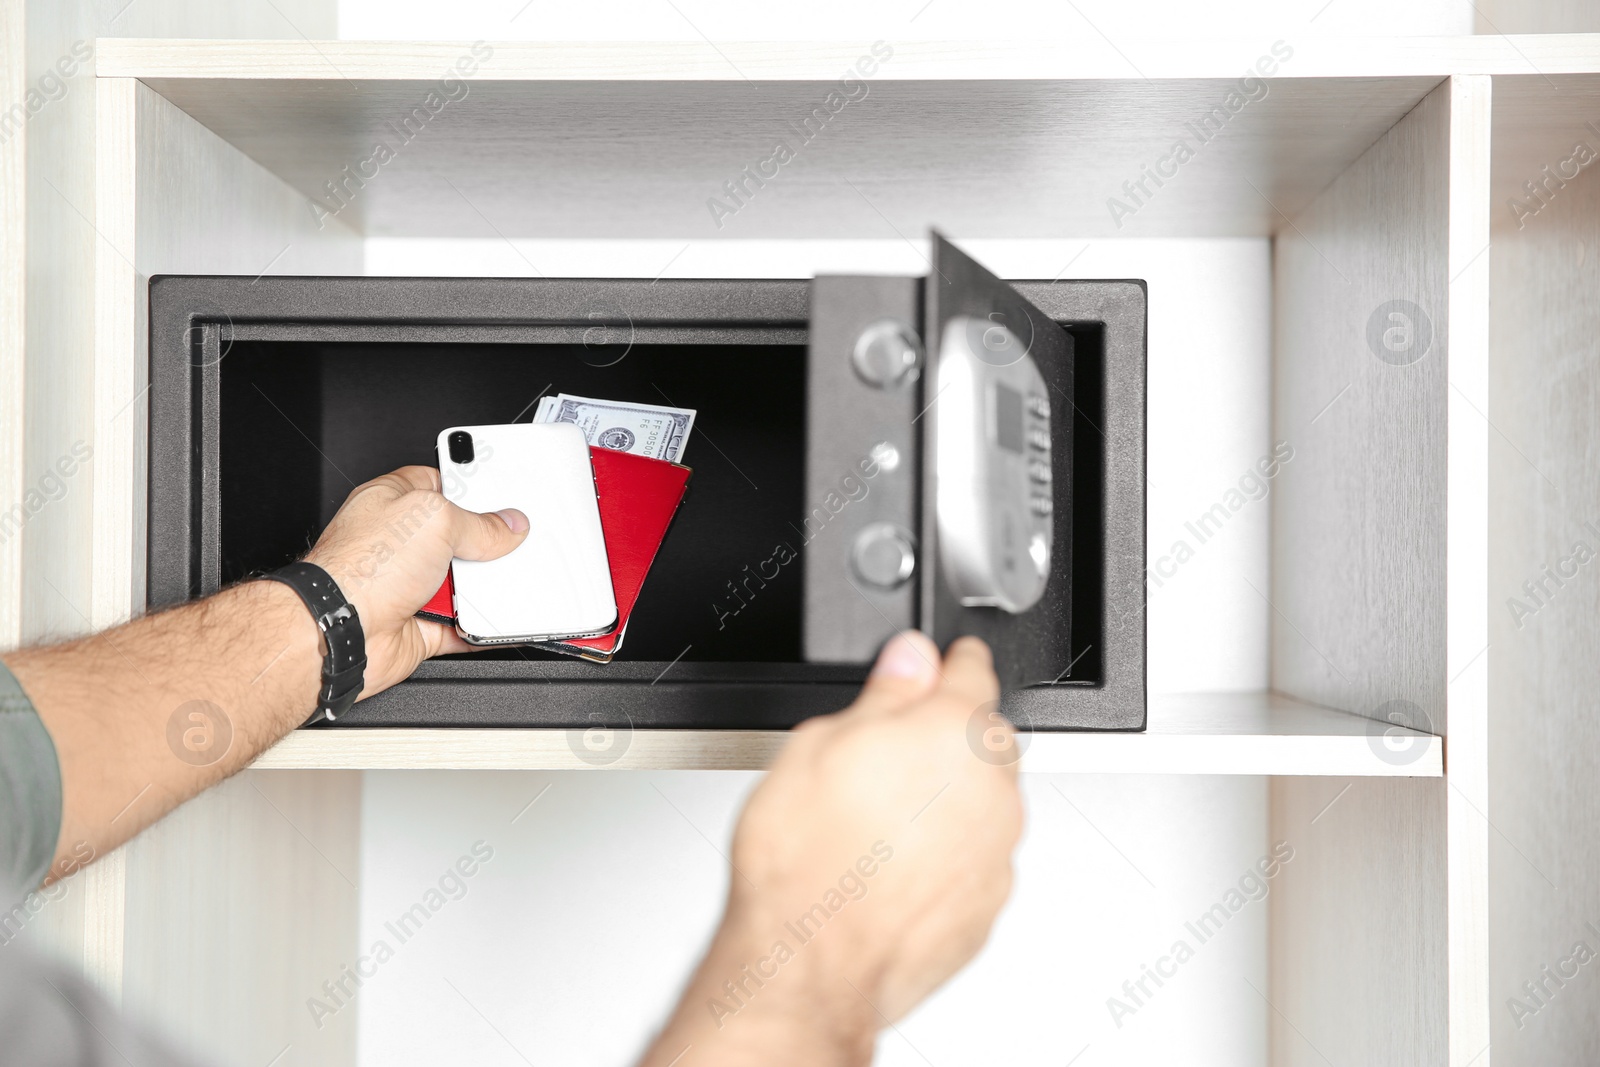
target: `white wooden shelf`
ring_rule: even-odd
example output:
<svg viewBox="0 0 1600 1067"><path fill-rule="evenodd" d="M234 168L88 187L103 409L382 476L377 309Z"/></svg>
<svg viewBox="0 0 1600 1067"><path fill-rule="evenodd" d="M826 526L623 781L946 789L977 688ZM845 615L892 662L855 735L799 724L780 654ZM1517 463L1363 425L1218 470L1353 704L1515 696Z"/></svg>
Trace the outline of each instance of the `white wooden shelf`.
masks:
<svg viewBox="0 0 1600 1067"><path fill-rule="evenodd" d="M93 334L58 350L94 380L94 404L63 424L63 445L94 430L93 492L52 507L92 541L94 621L110 623L139 609L144 547L144 277L158 273L360 273L363 237L735 240L898 239L934 223L960 238L1272 237L1272 429L1297 449L1271 493L1271 683L1317 705L1264 692L1153 697L1146 732L1032 734L1021 766L1033 773L1271 776L1265 822L1301 854L1272 892L1267 1027L1272 1063L1487 1064L1491 1013L1564 935L1557 905L1510 917L1532 864L1571 848L1589 795L1565 720L1593 649L1592 597L1580 583L1524 630L1507 631L1501 599L1589 534L1551 524L1556 493L1592 483L1583 415L1600 389L1583 360L1593 314L1600 187L1565 165L1600 103L1600 35L1293 40L1263 93L1119 226L1106 207L1272 48L1272 40L1107 42L1087 33L1073 40L897 43L856 100L721 229L705 202L815 107L872 42L494 43L453 99L323 227L312 207L473 50L467 42L100 40L96 52L95 183L61 191L93 206L94 232L78 254L98 279ZM617 759L602 766L570 731L365 729L298 731L258 759L259 780L295 799L350 866L359 861L361 771L397 769L761 769L783 748L784 732L634 731ZM323 854L284 864L300 836L278 810L221 797L186 806L166 839L129 849L127 893L109 882L89 911L106 917L104 972L135 986L185 971L190 946L216 940L174 878L203 853L232 871L264 870L326 898L344 891ZM336 916L325 935L261 909L262 940L299 946L311 987L347 954L357 919ZM1403 300L1432 325L1432 347L1410 362L1388 360L1370 342L1374 314ZM1495 1030L1495 1061L1567 1063L1549 1026ZM1431 733L1403 730L1323 706L1410 708ZM1510 206L1532 182L1546 193L1525 228ZM42 377L63 412L78 393ZM1510 950L1490 968L1490 922ZM1569 1015L1577 1020L1594 999L1575 986ZM1575 800L1551 815L1550 789ZM1497 322L1491 361L1491 269Z"/></svg>
<svg viewBox="0 0 1600 1067"><path fill-rule="evenodd" d="M1150 703L1149 728L1141 733L1113 732L1036 733L1025 736L1024 772L1141 774L1212 774L1439 777L1443 772L1443 738L1397 727L1388 734L1370 719L1262 692L1154 697ZM541 729L350 729L297 730L255 762L256 769L520 769L524 770L757 769L766 766L782 747L787 734L773 731L637 730L607 739L606 747L621 754L612 762L597 765L583 747L583 731Z"/></svg>
<svg viewBox="0 0 1600 1067"><path fill-rule="evenodd" d="M1192 40L1124 38L1113 45L1087 34L1062 39L892 42L893 58L871 74L872 79L957 81L1235 79L1273 42L1256 38ZM694 42L690 41L540 42L489 42L494 54L477 77L496 80L611 81L834 82L870 48L870 41ZM228 40L102 38L96 43L96 72L101 78L356 81L364 92L371 82L436 81L473 47L471 42L340 40ZM1600 69L1600 34L1543 34L1511 36L1354 38L1302 37L1290 41L1294 58L1272 76L1293 79L1431 76L1437 79L1452 74L1560 74Z"/></svg>

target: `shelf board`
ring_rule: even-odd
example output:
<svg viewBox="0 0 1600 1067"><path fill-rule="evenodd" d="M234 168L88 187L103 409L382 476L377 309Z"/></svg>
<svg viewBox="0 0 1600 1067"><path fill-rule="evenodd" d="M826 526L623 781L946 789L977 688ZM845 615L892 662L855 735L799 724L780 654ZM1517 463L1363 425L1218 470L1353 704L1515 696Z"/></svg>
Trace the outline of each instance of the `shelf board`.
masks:
<svg viewBox="0 0 1600 1067"><path fill-rule="evenodd" d="M1058 773L1207 774L1437 777L1443 774L1443 738L1397 727L1385 739L1382 725L1356 715L1315 706L1270 693L1222 693L1152 697L1148 729L1142 733L1104 732L1035 733L1027 737L1022 770ZM603 766L583 757L583 731L542 729L442 729L324 728L296 731L255 761L256 769L395 769L564 770L761 769L779 752L787 734L770 731L637 730L610 743L623 754Z"/></svg>
<svg viewBox="0 0 1600 1067"><path fill-rule="evenodd" d="M1299 40L1273 54L1271 41L1147 42L901 42L830 116L812 118L872 43L505 42L488 46L435 42L101 40L95 63L100 77L139 79L307 198L307 211L376 237L769 239L920 235L932 224L958 236L1074 238L1264 236L1278 231L1451 72L1534 73L1600 69L1600 34L1505 37ZM1242 90L1239 80L1260 61L1275 74ZM444 85L440 80L463 56L474 73ZM780 140L793 155L775 157Z"/></svg>

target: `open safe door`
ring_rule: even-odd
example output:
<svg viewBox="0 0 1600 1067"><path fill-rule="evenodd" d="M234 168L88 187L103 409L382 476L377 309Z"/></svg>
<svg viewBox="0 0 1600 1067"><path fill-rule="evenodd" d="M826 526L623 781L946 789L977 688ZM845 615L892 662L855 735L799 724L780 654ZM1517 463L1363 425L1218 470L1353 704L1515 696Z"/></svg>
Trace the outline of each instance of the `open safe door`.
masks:
<svg viewBox="0 0 1600 1067"><path fill-rule="evenodd" d="M812 289L807 462L805 656L810 661L865 662L894 631L917 626L942 645L965 633L988 640L1006 689L1060 680L1071 664L1072 422L1074 375L1072 336L1036 306L937 233L926 278L820 276Z"/></svg>

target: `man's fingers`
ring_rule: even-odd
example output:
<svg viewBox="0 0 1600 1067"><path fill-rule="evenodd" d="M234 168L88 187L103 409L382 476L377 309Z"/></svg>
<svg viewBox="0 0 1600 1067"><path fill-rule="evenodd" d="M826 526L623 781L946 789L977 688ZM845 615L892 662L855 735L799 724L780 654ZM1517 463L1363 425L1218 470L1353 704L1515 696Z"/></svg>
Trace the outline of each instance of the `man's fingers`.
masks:
<svg viewBox="0 0 1600 1067"><path fill-rule="evenodd" d="M424 649L424 658L432 658L437 656L477 651L478 649L461 639L452 627L431 620L412 619L422 637Z"/></svg>
<svg viewBox="0 0 1600 1067"><path fill-rule="evenodd" d="M897 709L931 692L939 680L940 658L937 647L925 634L909 629L896 635L884 646L856 702L857 707L877 711Z"/></svg>
<svg viewBox="0 0 1600 1067"><path fill-rule="evenodd" d="M943 678L948 689L975 707L999 699L998 679L994 671L992 654L986 643L975 637L963 636L950 644L943 661Z"/></svg>
<svg viewBox="0 0 1600 1067"><path fill-rule="evenodd" d="M462 560L485 561L502 557L523 542L529 528L528 518L520 511L508 508L499 512L483 514L468 511L446 501L447 530L453 556Z"/></svg>

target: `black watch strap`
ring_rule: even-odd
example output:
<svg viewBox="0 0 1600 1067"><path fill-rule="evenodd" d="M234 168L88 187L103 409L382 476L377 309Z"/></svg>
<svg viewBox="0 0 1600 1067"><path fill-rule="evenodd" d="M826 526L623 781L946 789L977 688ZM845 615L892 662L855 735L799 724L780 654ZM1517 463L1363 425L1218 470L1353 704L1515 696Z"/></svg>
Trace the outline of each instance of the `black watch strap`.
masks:
<svg viewBox="0 0 1600 1067"><path fill-rule="evenodd" d="M366 662L364 632L357 612L328 573L316 564L299 561L262 576L268 580L278 581L292 588L307 606L323 635L325 646L321 688L316 709L309 721L314 722L324 717L331 721L350 707L363 690Z"/></svg>

